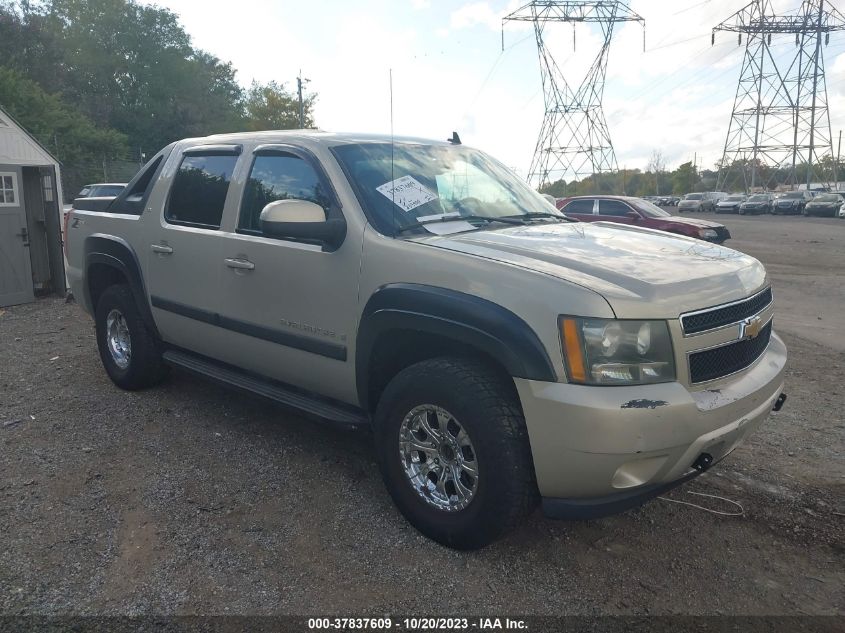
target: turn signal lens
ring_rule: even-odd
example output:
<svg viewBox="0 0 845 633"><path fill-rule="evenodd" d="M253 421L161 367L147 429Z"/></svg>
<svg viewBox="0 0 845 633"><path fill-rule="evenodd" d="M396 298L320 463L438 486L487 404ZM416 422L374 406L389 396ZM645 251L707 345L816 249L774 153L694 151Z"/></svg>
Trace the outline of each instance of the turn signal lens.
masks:
<svg viewBox="0 0 845 633"><path fill-rule="evenodd" d="M561 318L560 322L560 326L568 374L571 380L578 382L586 382L586 368L579 330L579 324L575 319L567 318Z"/></svg>

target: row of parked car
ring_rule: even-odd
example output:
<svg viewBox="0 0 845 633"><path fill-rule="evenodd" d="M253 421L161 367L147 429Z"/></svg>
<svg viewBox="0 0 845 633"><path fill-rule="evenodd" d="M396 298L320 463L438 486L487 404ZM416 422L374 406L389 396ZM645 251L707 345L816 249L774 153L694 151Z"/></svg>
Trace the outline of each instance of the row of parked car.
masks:
<svg viewBox="0 0 845 633"><path fill-rule="evenodd" d="M678 204L678 212L687 212L708 211L718 213L736 213L740 215L763 214L798 214L845 218L845 192L815 192L804 190L798 190L779 194L767 193L759 193L748 196L741 194L728 194L721 192L704 192L687 194Z"/></svg>

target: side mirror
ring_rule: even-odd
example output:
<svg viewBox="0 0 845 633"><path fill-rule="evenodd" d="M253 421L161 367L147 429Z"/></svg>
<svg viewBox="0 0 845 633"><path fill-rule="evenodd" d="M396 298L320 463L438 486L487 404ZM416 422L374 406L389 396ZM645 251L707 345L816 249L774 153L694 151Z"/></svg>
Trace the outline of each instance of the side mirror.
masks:
<svg viewBox="0 0 845 633"><path fill-rule="evenodd" d="M340 218L334 218L328 219L323 208L315 203L310 201L289 199L272 202L266 205L259 216L259 220L262 232L267 236L275 238L309 240L323 243L335 250L343 242L346 232L346 222Z"/></svg>
<svg viewBox="0 0 845 633"><path fill-rule="evenodd" d="M641 216L637 213L638 212L633 211L630 211L627 213L627 217L635 221L639 221Z"/></svg>

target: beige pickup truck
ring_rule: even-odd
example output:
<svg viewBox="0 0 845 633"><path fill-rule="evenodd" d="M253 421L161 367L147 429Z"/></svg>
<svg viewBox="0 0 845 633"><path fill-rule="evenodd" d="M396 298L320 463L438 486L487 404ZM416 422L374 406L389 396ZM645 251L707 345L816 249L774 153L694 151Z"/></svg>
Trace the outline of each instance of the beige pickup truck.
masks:
<svg viewBox="0 0 845 633"><path fill-rule="evenodd" d="M186 139L158 153L117 197L78 199L68 223L68 274L73 293L95 320L99 353L107 374L122 389L141 389L161 381L170 366L182 368L337 425L371 427L385 485L404 516L425 535L454 548L479 548L505 532L540 503L548 517L594 518L634 507L701 473L726 456L782 404L786 347L773 331L773 297L765 269L756 259L725 247L634 226L570 221L497 161L460 143L316 132L265 132Z"/></svg>

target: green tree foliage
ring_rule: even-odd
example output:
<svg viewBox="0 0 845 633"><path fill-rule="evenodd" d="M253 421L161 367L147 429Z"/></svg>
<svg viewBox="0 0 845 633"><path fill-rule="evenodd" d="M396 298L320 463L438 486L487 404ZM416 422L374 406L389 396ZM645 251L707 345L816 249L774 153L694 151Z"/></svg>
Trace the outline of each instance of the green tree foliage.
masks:
<svg viewBox="0 0 845 633"><path fill-rule="evenodd" d="M117 130L123 134L133 155L142 150L149 156L168 143L186 137L248 129L298 127L298 101L279 84L255 85L246 93L237 82L232 65L194 47L175 13L134 0L0 0L0 65L21 74L101 128ZM313 126L313 94L306 101L306 125ZM7 95L0 92L0 105L11 101Z"/></svg>
<svg viewBox="0 0 845 633"><path fill-rule="evenodd" d="M36 83L7 68L0 67L0 104L28 131L63 161L68 162L110 159L127 153L126 136L112 129L98 127L93 122L76 110L68 107L57 97L46 92Z"/></svg>
<svg viewBox="0 0 845 633"><path fill-rule="evenodd" d="M288 92L283 84L273 82L263 85L253 82L247 94L245 102L245 111L248 129L255 130L280 129L295 129L300 127L298 95ZM316 96L312 94L303 100L303 128L314 128L313 107Z"/></svg>

